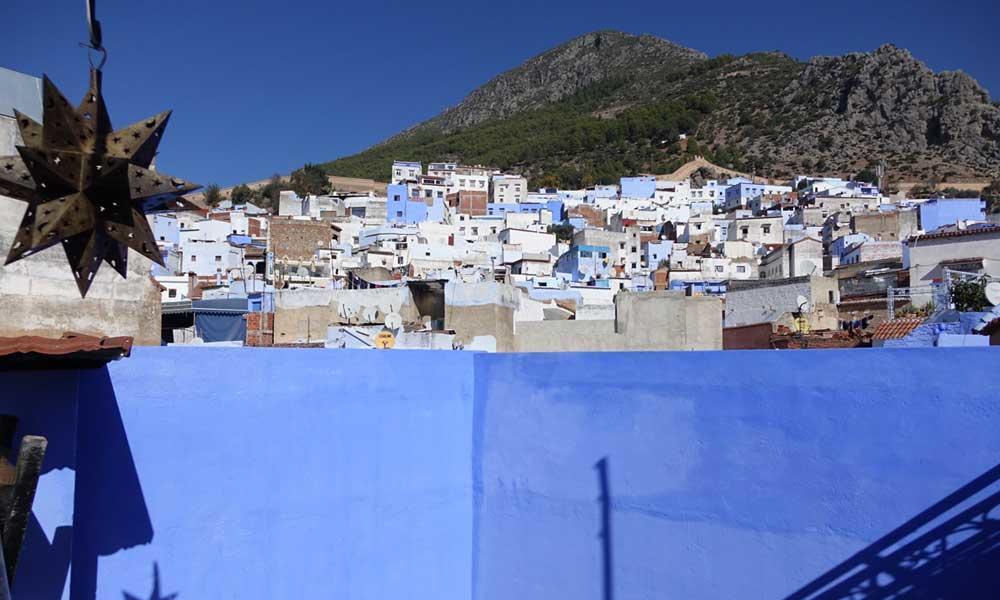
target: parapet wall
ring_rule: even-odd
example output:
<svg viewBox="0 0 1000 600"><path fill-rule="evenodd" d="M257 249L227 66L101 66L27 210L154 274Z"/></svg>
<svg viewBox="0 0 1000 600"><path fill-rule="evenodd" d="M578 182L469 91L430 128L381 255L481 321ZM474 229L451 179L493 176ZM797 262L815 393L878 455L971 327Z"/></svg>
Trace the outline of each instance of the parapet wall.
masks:
<svg viewBox="0 0 1000 600"><path fill-rule="evenodd" d="M907 587L914 597L988 598L997 585L995 532L982 517L1000 510L1000 451L1000 353L993 349L850 350L519 354L165 347L134 349L133 356L96 371L0 373L0 385L31 402L4 398L4 409L22 417L21 431L49 436L49 449L14 593L16 598L60 598L65 583L70 599L145 597L157 579L161 596L218 598L501 599L601 598L608 564L615 598L844 598L862 577Z"/></svg>

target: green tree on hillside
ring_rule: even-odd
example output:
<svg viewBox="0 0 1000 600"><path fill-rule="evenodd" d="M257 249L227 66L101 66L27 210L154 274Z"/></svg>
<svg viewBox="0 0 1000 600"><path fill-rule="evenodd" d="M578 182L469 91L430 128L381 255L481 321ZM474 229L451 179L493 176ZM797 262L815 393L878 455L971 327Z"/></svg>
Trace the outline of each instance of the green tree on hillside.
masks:
<svg viewBox="0 0 1000 600"><path fill-rule="evenodd" d="M854 178L855 180L871 184L877 183L878 178L874 170L869 167L867 167L857 173Z"/></svg>
<svg viewBox="0 0 1000 600"><path fill-rule="evenodd" d="M274 213L278 211L279 200L281 191L291 189L290 185L283 182L280 175L274 174L268 183L257 190L256 197L261 207L268 208Z"/></svg>
<svg viewBox="0 0 1000 600"><path fill-rule="evenodd" d="M216 206L223 200L219 186L214 183L210 183L205 189L203 198L206 204L210 206Z"/></svg>
<svg viewBox="0 0 1000 600"><path fill-rule="evenodd" d="M290 181L291 187L299 196L324 194L330 192L330 185L326 171L319 165L307 163L302 168L295 171L291 174Z"/></svg>
<svg viewBox="0 0 1000 600"><path fill-rule="evenodd" d="M991 184L981 192L981 196L987 205L987 212L995 214L1000 212L1000 178L998 178L993 180Z"/></svg>
<svg viewBox="0 0 1000 600"><path fill-rule="evenodd" d="M254 198L254 194L248 186L244 184L240 184L233 188L230 194L230 199L234 205L240 205L245 204Z"/></svg>

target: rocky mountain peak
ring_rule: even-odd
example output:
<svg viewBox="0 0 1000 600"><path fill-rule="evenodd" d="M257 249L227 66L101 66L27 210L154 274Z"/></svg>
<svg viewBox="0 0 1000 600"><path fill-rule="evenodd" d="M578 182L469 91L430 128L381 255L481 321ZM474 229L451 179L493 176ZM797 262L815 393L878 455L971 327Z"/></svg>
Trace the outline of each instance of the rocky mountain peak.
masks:
<svg viewBox="0 0 1000 600"><path fill-rule="evenodd" d="M642 73L661 72L666 69L679 69L693 62L705 60L707 56L703 53L651 35L635 35L617 31L605 30L584 34L528 60L521 65L494 78L468 95L462 102L428 123L445 131L451 131L492 119L501 119L518 112L534 109L567 97L592 84L613 78L634 79Z"/></svg>

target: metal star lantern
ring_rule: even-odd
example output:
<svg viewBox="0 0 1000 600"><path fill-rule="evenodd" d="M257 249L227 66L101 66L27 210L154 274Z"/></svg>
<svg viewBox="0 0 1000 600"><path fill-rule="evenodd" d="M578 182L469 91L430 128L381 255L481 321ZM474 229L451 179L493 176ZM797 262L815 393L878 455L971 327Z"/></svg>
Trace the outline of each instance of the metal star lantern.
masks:
<svg viewBox="0 0 1000 600"><path fill-rule="evenodd" d="M6 260L8 264L58 243L63 246L81 295L85 296L102 261L108 262L122 277L126 277L128 247L161 265L165 265L145 215L156 213L198 209L181 195L201 187L150 169L170 115L167 111L119 130L113 130L101 93L102 71L91 68L89 90L81 103L74 108L46 76L43 80L43 120L41 124L19 112L15 114L24 145L17 147L19 155L0 157L0 192L29 203Z"/></svg>

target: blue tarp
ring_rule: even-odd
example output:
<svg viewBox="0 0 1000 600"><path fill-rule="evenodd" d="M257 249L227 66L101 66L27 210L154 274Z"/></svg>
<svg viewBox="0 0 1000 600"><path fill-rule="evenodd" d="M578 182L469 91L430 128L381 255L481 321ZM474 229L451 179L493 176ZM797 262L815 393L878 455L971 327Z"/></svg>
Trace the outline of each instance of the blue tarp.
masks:
<svg viewBox="0 0 1000 600"><path fill-rule="evenodd" d="M234 299L221 299L197 300L192 302L196 334L206 342L233 341L244 341L246 337L246 323L244 316L248 311L247 298L236 298Z"/></svg>

